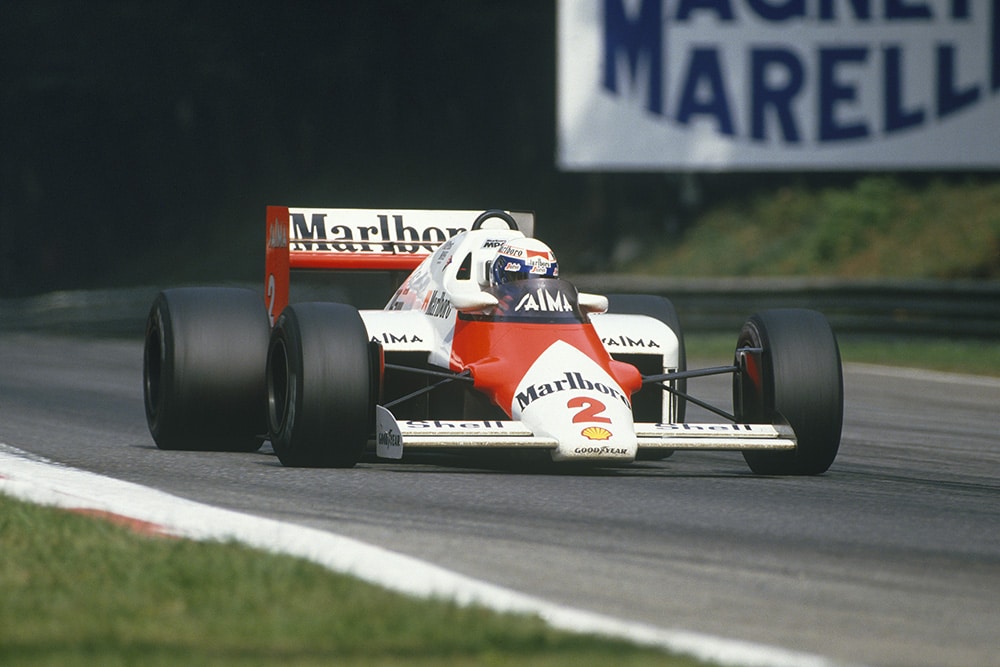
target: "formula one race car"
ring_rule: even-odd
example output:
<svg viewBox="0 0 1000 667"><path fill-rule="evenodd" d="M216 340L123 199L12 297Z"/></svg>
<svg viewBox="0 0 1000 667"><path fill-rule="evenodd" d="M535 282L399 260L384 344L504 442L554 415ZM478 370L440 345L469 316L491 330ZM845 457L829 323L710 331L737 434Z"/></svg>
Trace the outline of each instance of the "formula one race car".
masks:
<svg viewBox="0 0 1000 667"><path fill-rule="evenodd" d="M560 276L551 248L533 237L533 214L506 212L267 208L265 299L252 289L188 288L161 291L152 306L146 326L144 362L145 407L150 431L159 448L254 451L268 438L284 466L353 467L368 450L381 458L400 459L404 452L439 449L486 448L547 450L553 461L617 465L643 458L662 458L679 449L741 450L752 471L763 474L817 474L828 470L839 449L843 409L842 371L837 342L824 316L809 310L771 310L749 317L740 332L731 366L687 370L682 332L672 303L658 296L583 294ZM316 302L288 304L292 269L411 271L382 310L360 310L344 303ZM733 413L688 395L687 379L729 373L733 379ZM686 423L684 418L689 402L724 418L726 422Z"/></svg>

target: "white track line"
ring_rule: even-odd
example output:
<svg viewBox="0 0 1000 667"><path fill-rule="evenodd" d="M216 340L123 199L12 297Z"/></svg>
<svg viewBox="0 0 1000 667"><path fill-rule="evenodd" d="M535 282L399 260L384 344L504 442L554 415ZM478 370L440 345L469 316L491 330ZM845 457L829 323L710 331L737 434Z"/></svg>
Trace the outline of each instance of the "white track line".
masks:
<svg viewBox="0 0 1000 667"><path fill-rule="evenodd" d="M147 487L60 465L0 443L0 493L43 505L104 513L148 523L158 532L199 540L236 541L270 552L300 557L387 588L418 597L448 599L464 605L475 604L498 611L538 615L555 628L621 638L725 665L789 667L823 667L838 664L824 657L748 642L682 630L661 628L567 607L467 577L424 561L344 536L197 503Z"/></svg>

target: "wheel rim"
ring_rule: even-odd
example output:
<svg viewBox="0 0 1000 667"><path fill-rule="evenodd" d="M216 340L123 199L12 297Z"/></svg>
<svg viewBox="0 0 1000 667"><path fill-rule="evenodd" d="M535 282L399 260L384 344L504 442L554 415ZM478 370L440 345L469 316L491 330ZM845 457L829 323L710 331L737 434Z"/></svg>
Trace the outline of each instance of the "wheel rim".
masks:
<svg viewBox="0 0 1000 667"><path fill-rule="evenodd" d="M163 353L162 349L163 341L159 324L159 317L152 319L151 324L147 330L144 349L144 376L145 402L150 420L155 423L159 411L161 400L162 357Z"/></svg>
<svg viewBox="0 0 1000 667"><path fill-rule="evenodd" d="M267 364L268 418L269 427L272 433L278 433L284 428L288 413L291 394L289 386L289 367L286 347L283 340L277 339L272 344L269 352Z"/></svg>

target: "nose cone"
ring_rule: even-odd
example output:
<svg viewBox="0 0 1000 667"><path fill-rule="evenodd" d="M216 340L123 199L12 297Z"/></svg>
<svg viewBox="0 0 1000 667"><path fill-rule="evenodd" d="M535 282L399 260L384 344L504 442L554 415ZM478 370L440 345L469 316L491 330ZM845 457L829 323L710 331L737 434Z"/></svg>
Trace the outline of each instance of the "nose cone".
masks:
<svg viewBox="0 0 1000 667"><path fill-rule="evenodd" d="M511 407L513 417L520 420L537 435L552 437L561 444L552 453L556 461L578 460L628 462L634 460L637 447L629 395L606 370L578 349L563 341L557 341L538 357L517 385Z"/></svg>

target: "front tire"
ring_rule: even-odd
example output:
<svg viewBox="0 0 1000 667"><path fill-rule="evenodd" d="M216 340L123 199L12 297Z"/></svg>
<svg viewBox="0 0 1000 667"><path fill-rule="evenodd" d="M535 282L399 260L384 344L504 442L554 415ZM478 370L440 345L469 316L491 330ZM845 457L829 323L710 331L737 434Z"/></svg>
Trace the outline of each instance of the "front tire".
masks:
<svg viewBox="0 0 1000 667"><path fill-rule="evenodd" d="M374 428L374 410L377 382L367 330L357 310L349 305L330 303L303 303L287 307L276 322L267 354L267 410L268 432L275 452L284 466L352 468L361 457L368 439Z"/></svg>
<svg viewBox="0 0 1000 667"><path fill-rule="evenodd" d="M816 475L828 470L838 453L843 419L843 383L841 359L836 339L825 317L816 311L797 309L780 309L761 312L750 317L742 327L736 348L757 348L762 352L734 376L734 404L737 420L746 423L788 423L796 434L797 450L788 452L744 451L744 457L753 473L769 475Z"/></svg>
<svg viewBox="0 0 1000 667"><path fill-rule="evenodd" d="M255 451L260 447L265 431L265 367L270 326L263 300L252 290L232 288L182 288L162 291L154 301L146 322L143 371L144 399L148 427L158 448L168 450L231 451Z"/></svg>

